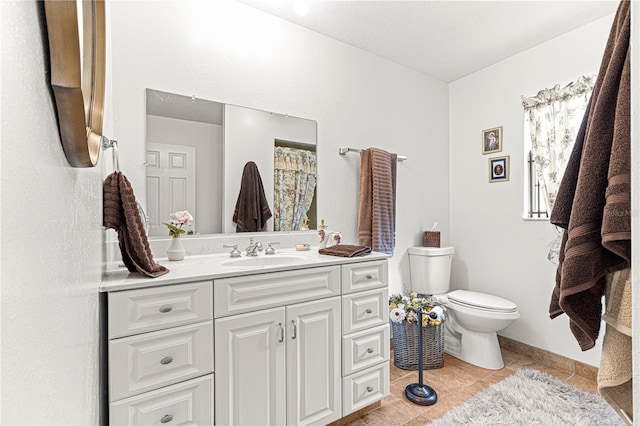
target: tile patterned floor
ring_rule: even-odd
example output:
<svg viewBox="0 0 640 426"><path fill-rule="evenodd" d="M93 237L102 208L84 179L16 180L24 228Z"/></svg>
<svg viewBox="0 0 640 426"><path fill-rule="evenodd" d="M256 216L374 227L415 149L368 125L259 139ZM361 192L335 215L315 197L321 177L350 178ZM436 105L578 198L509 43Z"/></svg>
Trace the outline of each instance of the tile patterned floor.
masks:
<svg viewBox="0 0 640 426"><path fill-rule="evenodd" d="M502 350L505 367L501 370L486 370L464 362L445 354L445 364L443 368L424 372L424 382L435 389L438 395L438 402L432 406L424 407L413 404L404 397L404 389L408 384L417 382L417 372L399 369L393 365L393 355L391 356L390 367L391 394L381 401L380 407L357 416L351 416L336 423L342 426L413 426L424 425L437 418L491 385L511 375L521 368L535 369L550 374L587 392L596 393L596 381L538 363L525 356Z"/></svg>

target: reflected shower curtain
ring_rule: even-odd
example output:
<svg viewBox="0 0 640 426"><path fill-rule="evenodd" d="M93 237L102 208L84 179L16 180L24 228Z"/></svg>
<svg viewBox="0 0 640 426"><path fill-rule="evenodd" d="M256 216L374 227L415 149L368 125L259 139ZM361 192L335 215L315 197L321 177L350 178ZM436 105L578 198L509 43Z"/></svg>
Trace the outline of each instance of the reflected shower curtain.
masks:
<svg viewBox="0 0 640 426"><path fill-rule="evenodd" d="M276 146L274 160L274 231L280 231L299 230L305 218L313 200L317 179L316 153L308 150Z"/></svg>

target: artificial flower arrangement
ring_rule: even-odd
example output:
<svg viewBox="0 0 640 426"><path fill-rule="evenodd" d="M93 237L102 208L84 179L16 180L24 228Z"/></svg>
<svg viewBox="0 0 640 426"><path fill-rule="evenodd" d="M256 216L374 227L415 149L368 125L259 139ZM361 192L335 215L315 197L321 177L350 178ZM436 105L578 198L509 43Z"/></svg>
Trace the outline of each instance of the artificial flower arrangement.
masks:
<svg viewBox="0 0 640 426"><path fill-rule="evenodd" d="M186 231L182 226L190 226L194 219L191 214L187 211L180 211L170 214L171 221L168 223L163 222L163 224L169 228L169 235L174 238L179 236L184 233L191 234L194 232L190 230Z"/></svg>
<svg viewBox="0 0 640 426"><path fill-rule="evenodd" d="M410 296L404 296L400 294L392 294L389 298L389 316L391 321L399 324L404 322L413 323L418 323L418 311L422 309L422 326L426 327L427 325L436 326L440 324L444 321L445 317L441 307L434 307L427 298L419 297L416 292L412 292Z"/></svg>

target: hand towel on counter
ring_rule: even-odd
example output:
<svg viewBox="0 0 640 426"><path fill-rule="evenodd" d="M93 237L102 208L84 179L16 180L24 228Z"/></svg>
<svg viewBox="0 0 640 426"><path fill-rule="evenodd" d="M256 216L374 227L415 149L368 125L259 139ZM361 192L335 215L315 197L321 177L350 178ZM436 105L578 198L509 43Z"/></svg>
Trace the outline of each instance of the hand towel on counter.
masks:
<svg viewBox="0 0 640 426"><path fill-rule="evenodd" d="M395 246L395 226L397 154L393 154L378 148L361 149L359 210L358 221L358 245L371 247L375 251L389 254L393 254Z"/></svg>
<svg viewBox="0 0 640 426"><path fill-rule="evenodd" d="M256 164L252 161L246 163L242 174L241 187L233 215L233 222L237 224L236 232L254 232L261 231L264 227L268 219L273 217L266 198L261 177Z"/></svg>
<svg viewBox="0 0 640 426"><path fill-rule="evenodd" d="M605 294L606 308L605 313L602 318L606 323L605 333L603 341L601 358L597 379L598 392L620 415L628 424L632 424L633 412L632 389L632 289L630 269L625 269L608 275Z"/></svg>
<svg viewBox="0 0 640 426"><path fill-rule="evenodd" d="M630 228L630 84L629 45L630 22L629 1L622 1L617 11L588 109L564 175L551 216L551 223L565 228L556 279L549 310L552 319L566 312L570 320L570 328L583 351L592 348L599 333L602 309L601 298L604 293L607 274L630 267L631 236Z"/></svg>
<svg viewBox="0 0 640 426"><path fill-rule="evenodd" d="M123 261L129 272L135 272L153 278L169 273L169 269L155 262L150 248L132 187L127 178L121 172L114 172L105 179L103 190L103 226L117 230L119 245Z"/></svg>
<svg viewBox="0 0 640 426"><path fill-rule="evenodd" d="M336 256L345 257L359 257L369 255L372 251L371 247L355 245L339 244L327 248L323 248L319 249L319 254Z"/></svg>

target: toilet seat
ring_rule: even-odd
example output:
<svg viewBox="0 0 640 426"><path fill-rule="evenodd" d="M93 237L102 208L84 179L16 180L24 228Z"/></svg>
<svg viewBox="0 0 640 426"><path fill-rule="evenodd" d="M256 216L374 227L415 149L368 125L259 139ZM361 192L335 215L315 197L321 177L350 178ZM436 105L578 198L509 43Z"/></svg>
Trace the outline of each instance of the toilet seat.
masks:
<svg viewBox="0 0 640 426"><path fill-rule="evenodd" d="M464 290L455 290L447 294L450 303L460 306L472 309L497 313L513 313L517 312L517 305L509 300L488 294Z"/></svg>

